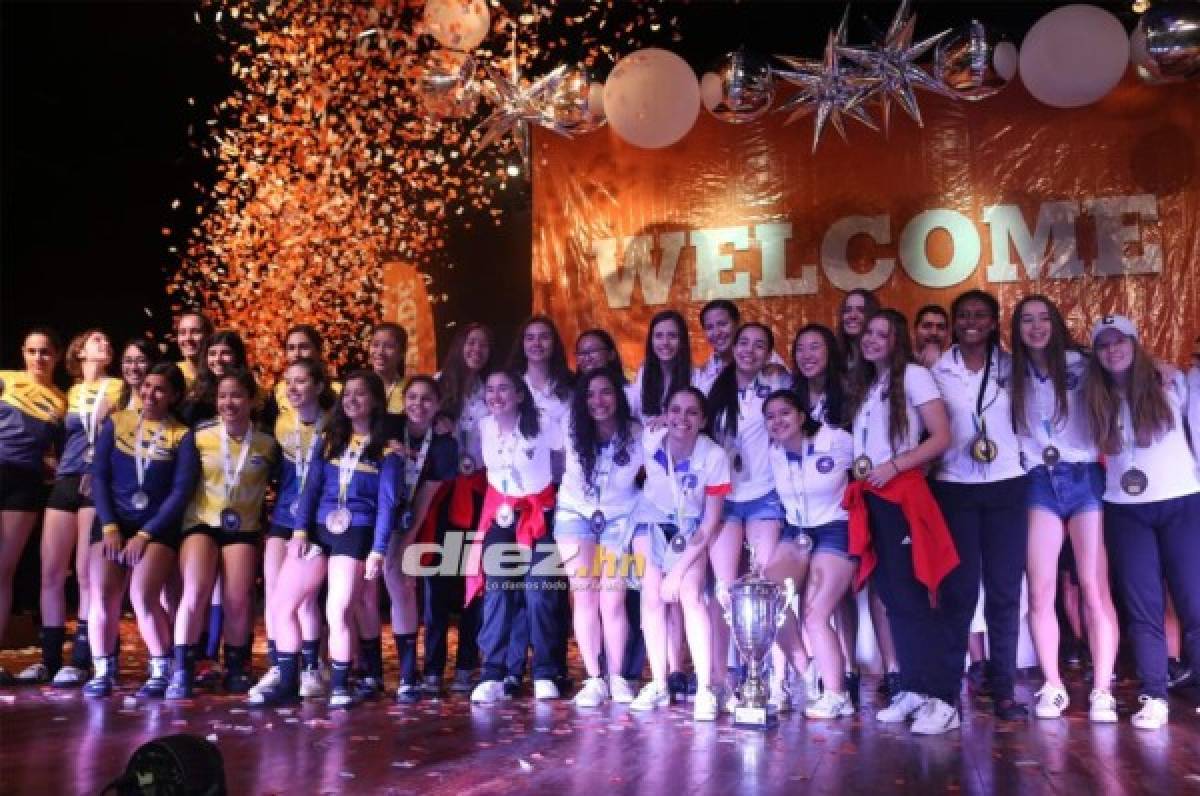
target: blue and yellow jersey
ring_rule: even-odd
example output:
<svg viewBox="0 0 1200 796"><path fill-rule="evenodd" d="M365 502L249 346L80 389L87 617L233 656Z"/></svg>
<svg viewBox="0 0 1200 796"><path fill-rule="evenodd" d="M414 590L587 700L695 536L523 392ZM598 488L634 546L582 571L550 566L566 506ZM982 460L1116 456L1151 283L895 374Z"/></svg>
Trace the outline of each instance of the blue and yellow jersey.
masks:
<svg viewBox="0 0 1200 796"><path fill-rule="evenodd" d="M347 489L345 507L351 511L352 517L351 527L374 527L372 551L384 554L404 497L404 465L399 455L387 454L380 460L372 460L364 456L359 460ZM318 524L323 524L330 513L339 507L339 459L330 459L322 455L313 464L299 502L295 530L308 530ZM365 444L365 435L353 435L350 445Z"/></svg>
<svg viewBox="0 0 1200 796"><path fill-rule="evenodd" d="M64 444L56 473L57 477L79 475L89 470L89 463L86 456L90 444L85 424L90 419L85 415L93 408L97 409L95 417L97 425L93 433L96 438L105 418L118 409L123 382L117 378L107 378L89 383L77 383L67 391L67 412L64 425Z"/></svg>
<svg viewBox="0 0 1200 796"><path fill-rule="evenodd" d="M54 386L38 384L26 371L0 370L0 379L3 383L3 391L0 395L0 464L38 471L42 469L44 456L50 448L61 440L62 425L66 409L66 400L62 392Z"/></svg>
<svg viewBox="0 0 1200 796"><path fill-rule="evenodd" d="M319 431L327 423L328 413L322 412L314 423L304 423L294 411L278 415L275 422L274 435L282 453L279 460L277 487L278 491L276 503L271 522L294 530L296 521L294 516L293 505L299 497L302 487L297 466L298 456L310 461L310 473L319 465L320 453Z"/></svg>
<svg viewBox="0 0 1200 796"><path fill-rule="evenodd" d="M260 422L263 429L271 433L275 430L277 421L285 415L292 414L295 410L287 396L286 380L280 379L276 384L269 397L266 401L261 413ZM342 389L342 384L337 381L330 381L330 388L335 396L340 396Z"/></svg>
<svg viewBox="0 0 1200 796"><path fill-rule="evenodd" d="M175 363L184 376L187 387L190 388L197 377L197 371L195 365L190 361L185 359Z"/></svg>
<svg viewBox="0 0 1200 796"><path fill-rule="evenodd" d="M136 451L140 411L123 410L114 413L105 421L96 443L95 458L92 466L94 499L98 516L103 526L123 524L156 536L178 525L182 513L193 492L198 475L195 459L185 463L180 455L181 444L189 430L173 417L161 422L148 420L143 423L141 444L147 461L143 484L139 488L149 499L149 504L141 510L134 507L134 496L139 490L137 474Z"/></svg>
<svg viewBox="0 0 1200 796"><path fill-rule="evenodd" d="M257 531L261 526L263 501L268 483L279 456L275 440L267 434L251 429L246 443L251 447L237 482L226 498L224 463L221 452L223 424L219 419L199 424L182 442L181 462L185 467L197 466L199 478L183 517L182 528L187 529L201 524L221 528L221 512L227 508L235 510L240 518L240 531ZM229 455L233 468L241 457L243 440L230 437L229 442Z"/></svg>

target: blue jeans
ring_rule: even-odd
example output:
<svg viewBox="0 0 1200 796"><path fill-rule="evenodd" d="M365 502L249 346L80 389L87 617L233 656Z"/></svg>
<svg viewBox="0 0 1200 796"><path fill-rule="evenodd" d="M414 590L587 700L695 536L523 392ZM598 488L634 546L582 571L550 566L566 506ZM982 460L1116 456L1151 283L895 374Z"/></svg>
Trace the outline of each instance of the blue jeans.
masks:
<svg viewBox="0 0 1200 796"><path fill-rule="evenodd" d="M1060 463L1051 468L1039 464L1028 472L1029 486L1027 502L1030 509L1039 508L1057 515L1064 523L1075 515L1102 509L1102 498L1105 487L1104 469L1097 463Z"/></svg>

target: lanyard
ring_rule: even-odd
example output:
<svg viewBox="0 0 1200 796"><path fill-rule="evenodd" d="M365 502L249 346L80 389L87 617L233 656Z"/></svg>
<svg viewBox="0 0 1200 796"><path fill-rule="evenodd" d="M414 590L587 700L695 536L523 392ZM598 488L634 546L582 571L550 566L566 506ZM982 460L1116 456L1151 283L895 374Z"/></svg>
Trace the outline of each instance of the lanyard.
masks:
<svg viewBox="0 0 1200 796"><path fill-rule="evenodd" d="M230 499L235 491L249 453L252 441L253 429L249 428L240 442L241 448L238 460L235 466L230 456L230 437L224 422L221 426L221 453L224 476L224 488L226 500Z"/></svg>
<svg viewBox="0 0 1200 796"><path fill-rule="evenodd" d="M312 429L309 445L304 445L303 436L303 424L297 412L296 417L296 424L289 436L297 474L299 481L299 491L303 492L309 470L317 448L320 436L321 424L320 419L315 423Z"/></svg>
<svg viewBox="0 0 1200 796"><path fill-rule="evenodd" d="M1036 393L1036 407L1039 415L1040 423L1048 441L1053 442L1058 430L1052 419L1052 413L1047 413L1045 386L1051 383L1049 373L1044 377L1031 362L1029 366L1031 373L1035 380L1034 385ZM1054 392L1053 385L1051 385L1050 396L1050 402L1054 402Z"/></svg>
<svg viewBox="0 0 1200 796"><path fill-rule="evenodd" d="M145 475L149 465L150 457L143 445L143 431L144 417L140 417L136 429L134 449L136 477L139 491L142 491L144 487ZM152 451L161 445L166 426L163 422L150 442L148 450Z"/></svg>
<svg viewBox="0 0 1200 796"><path fill-rule="evenodd" d="M796 454L783 449L784 456L787 463L788 480L794 494L798 496L802 505L803 516L798 517L797 527L805 528L804 521L809 519L810 515L808 503L808 492L806 486L805 470L804 466L806 457L811 457L814 452L814 443L810 441L807 445L807 454ZM800 484L798 489L795 482L795 473L797 469L800 474Z"/></svg>
<svg viewBox="0 0 1200 796"><path fill-rule="evenodd" d="M1118 428L1122 441L1122 453L1127 449L1129 453L1129 470L1136 467L1136 430L1133 423L1131 406L1126 399L1122 399L1118 420Z"/></svg>
<svg viewBox="0 0 1200 796"><path fill-rule="evenodd" d="M85 433L89 447L94 446L97 430L97 422L101 406L106 395L111 378L105 378L100 383L90 402L85 395L84 403L80 412L80 417Z"/></svg>
<svg viewBox="0 0 1200 796"><path fill-rule="evenodd" d="M500 432L497 425L498 436L497 447L498 457L501 462L501 466L507 475L504 477L502 490L508 495L508 479L511 478L517 489L524 490L520 474L515 466L515 459L518 437L518 432L515 428L512 432L506 433ZM510 441L512 443L508 445L504 444Z"/></svg>
<svg viewBox="0 0 1200 796"><path fill-rule="evenodd" d="M592 477L585 486L585 492L592 500L599 503L615 466L615 449L617 442L617 436L614 432L613 438L606 444L601 447L593 470Z"/></svg>
<svg viewBox="0 0 1200 796"><path fill-rule="evenodd" d="M355 471L367 444L368 437L364 436L356 442L353 438L348 444L338 461L338 501L339 507L345 508L347 500L348 489Z"/></svg>
<svg viewBox="0 0 1200 796"><path fill-rule="evenodd" d="M682 529L686 514L685 496L681 489L677 478L674 460L670 452L668 443L664 440L663 450L667 461L667 470L672 492L676 523ZM685 459L684 464L689 461ZM685 467L684 472L688 472Z"/></svg>
<svg viewBox="0 0 1200 796"><path fill-rule="evenodd" d="M418 485L418 481L423 470L431 443L433 431L432 424L425 432L417 457L415 461L405 456L406 501L410 507ZM405 434L406 442L410 441L406 429Z"/></svg>

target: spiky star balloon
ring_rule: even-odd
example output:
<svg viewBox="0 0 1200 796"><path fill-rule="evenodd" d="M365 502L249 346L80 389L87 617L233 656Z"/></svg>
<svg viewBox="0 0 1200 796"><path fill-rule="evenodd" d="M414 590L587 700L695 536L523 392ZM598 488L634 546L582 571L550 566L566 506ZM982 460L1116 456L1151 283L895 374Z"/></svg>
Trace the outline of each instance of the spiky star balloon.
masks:
<svg viewBox="0 0 1200 796"><path fill-rule="evenodd" d="M884 130L888 129L890 117L890 104L894 100L921 127L923 123L913 88L918 88L953 98L953 94L936 78L914 63L937 45L951 30L945 31L913 44L916 17L910 13L910 0L901 0L882 43L875 47L862 48L839 46L839 54L863 68L878 80L874 91L880 97Z"/></svg>
<svg viewBox="0 0 1200 796"><path fill-rule="evenodd" d="M785 125L815 113L812 149L815 153L826 124L831 124L846 141L846 132L842 117L847 115L874 130L879 130L864 104L877 81L872 77L864 77L843 71L839 54L839 43L844 43L845 21L843 16L843 22L836 33L832 31L828 34L827 44L821 61L791 56L776 56L790 68L773 70L775 75L800 88L797 94L779 107L778 112L790 112Z"/></svg>
<svg viewBox="0 0 1200 796"><path fill-rule="evenodd" d="M476 152L481 151L510 133L521 155L526 172L529 173L530 159L530 123L537 124L570 138L570 132L555 123L552 111L548 112L555 91L567 73L568 65L562 64L532 82L523 81L515 54L517 44L513 41L514 55L509 76L489 64L486 68L493 91L494 110L481 125L482 136L476 146Z"/></svg>

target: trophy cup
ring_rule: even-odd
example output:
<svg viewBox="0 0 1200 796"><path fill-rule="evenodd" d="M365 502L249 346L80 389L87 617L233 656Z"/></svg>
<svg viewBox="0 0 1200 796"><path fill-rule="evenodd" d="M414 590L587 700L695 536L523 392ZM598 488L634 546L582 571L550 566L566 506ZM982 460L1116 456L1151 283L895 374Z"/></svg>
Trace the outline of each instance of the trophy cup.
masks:
<svg viewBox="0 0 1200 796"><path fill-rule="evenodd" d="M725 619L731 628L731 634L738 651L747 663L748 675L741 690L741 697L733 709L735 725L763 729L770 727L777 722L775 711L768 706L768 693L763 677L764 661L796 597L793 579L787 579L783 588L763 576L753 568L750 573L735 581L729 591L729 601L725 609Z"/></svg>

